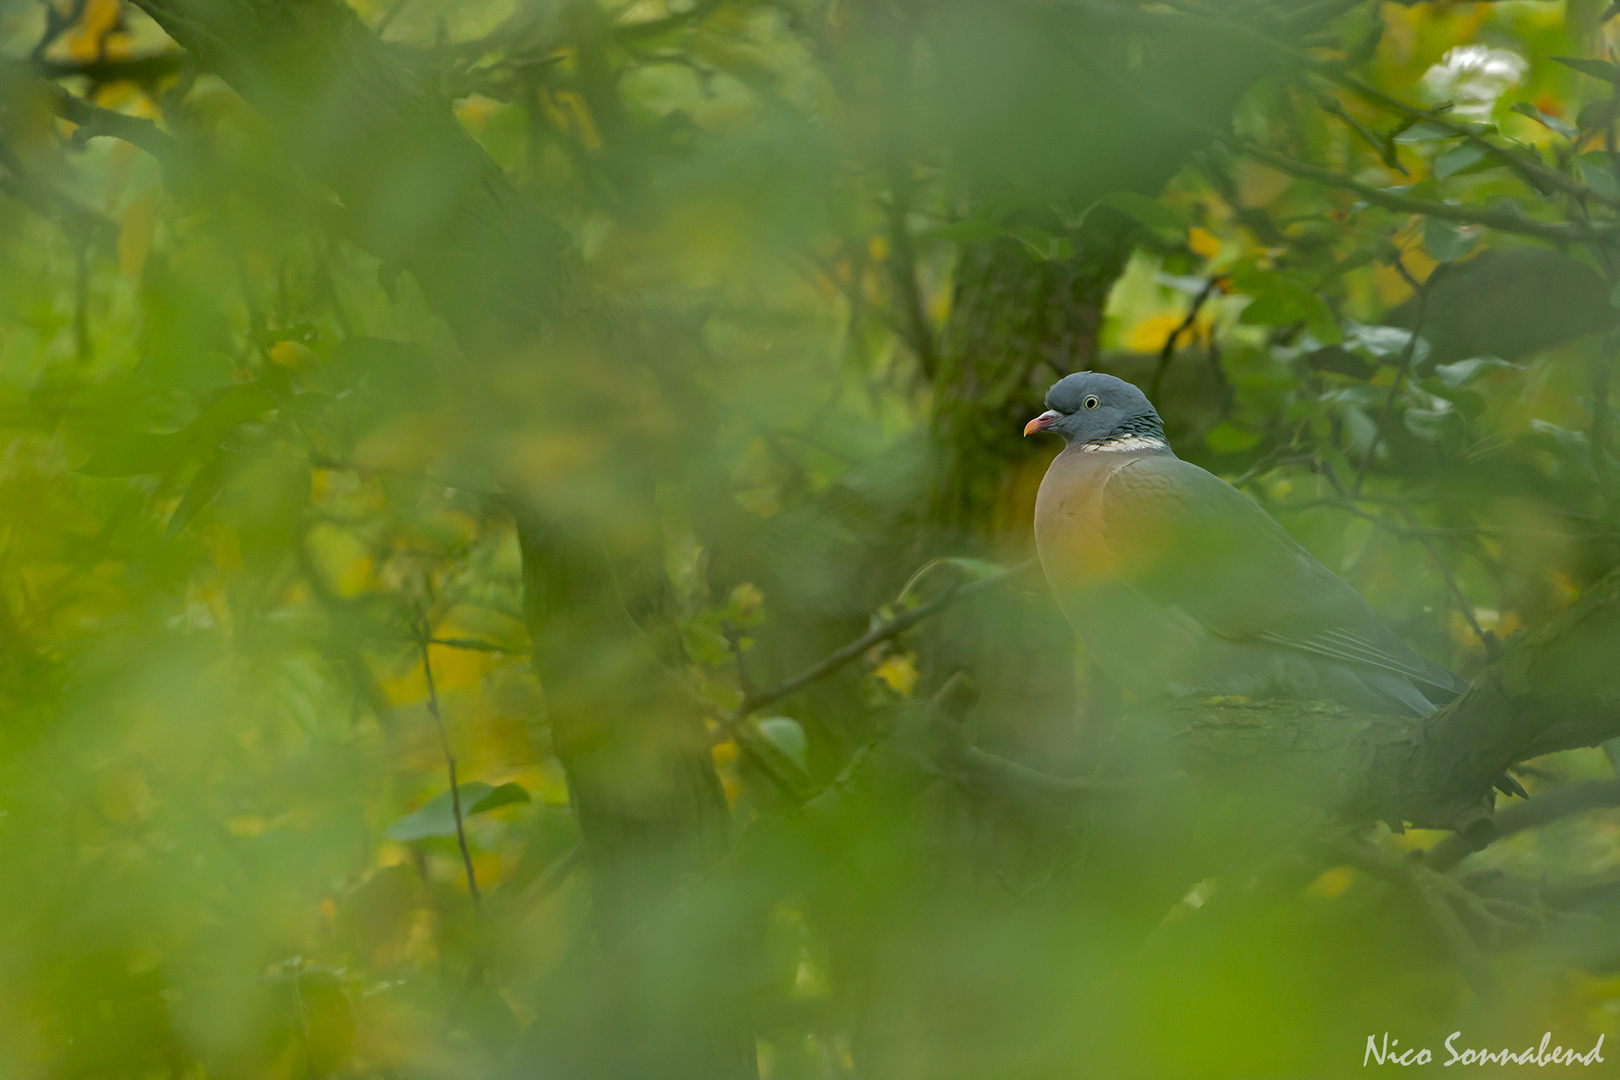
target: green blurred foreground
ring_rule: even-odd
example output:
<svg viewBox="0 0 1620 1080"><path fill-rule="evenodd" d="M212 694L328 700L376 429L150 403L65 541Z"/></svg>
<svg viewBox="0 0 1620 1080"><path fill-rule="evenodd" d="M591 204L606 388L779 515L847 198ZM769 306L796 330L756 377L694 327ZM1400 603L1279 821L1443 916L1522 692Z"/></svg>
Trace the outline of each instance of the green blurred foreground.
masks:
<svg viewBox="0 0 1620 1080"><path fill-rule="evenodd" d="M1291 1077L1345 1075L1404 1052L1558 1047L1620 1059L1620 787L1601 742L1620 733L1612 569L1620 564L1620 446L1612 375L1620 262L1619 31L1596 0L1439 3L1045 0L463 0L12 0L0 4L0 1067L3 1078L871 1077ZM1029 568L1032 495L1055 445L1019 437L1055 377L1089 366L1134 380L1159 404L1177 452L1242 486L1430 659L1559 704L1563 732L1517 772L1533 799L1428 822L1383 757L1307 775L1283 752L1234 780L1218 764L1253 754L1268 705L1192 706L1194 744L1147 738L1151 717L1094 671ZM1394 811L1338 799L1338 785L1393 787ZM1400 821L1475 826L1483 852ZM1299 723L1357 724L1312 706Z"/></svg>

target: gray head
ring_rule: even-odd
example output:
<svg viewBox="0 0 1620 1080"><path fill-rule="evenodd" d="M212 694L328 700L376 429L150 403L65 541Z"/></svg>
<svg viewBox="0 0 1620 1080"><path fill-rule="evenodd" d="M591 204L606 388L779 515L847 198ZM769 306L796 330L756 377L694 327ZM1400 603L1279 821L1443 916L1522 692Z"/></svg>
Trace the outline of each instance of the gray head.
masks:
<svg viewBox="0 0 1620 1080"><path fill-rule="evenodd" d="M1068 444L1091 450L1132 450L1169 451L1160 418L1144 394L1132 384L1107 374L1085 371L1066 376L1052 386L1044 399L1048 410L1029 422L1024 429L1025 435L1048 430L1062 435Z"/></svg>

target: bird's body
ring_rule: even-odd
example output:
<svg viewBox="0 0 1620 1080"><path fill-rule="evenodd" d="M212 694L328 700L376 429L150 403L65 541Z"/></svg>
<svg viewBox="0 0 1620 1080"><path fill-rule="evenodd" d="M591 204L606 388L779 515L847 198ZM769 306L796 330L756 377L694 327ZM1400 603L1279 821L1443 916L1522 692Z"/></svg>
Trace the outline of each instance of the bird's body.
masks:
<svg viewBox="0 0 1620 1080"><path fill-rule="evenodd" d="M1070 442L1048 469L1036 498L1035 533L1040 560L1062 610L1104 672L1140 697L1205 693L1331 699L1364 711L1421 715L1456 696L1466 684L1412 650L1376 616L1360 595L1313 557L1253 501L1214 475L1173 455L1155 413L1137 388L1106 375L1083 372L1060 381L1048 396L1049 410L1027 430L1055 428Z"/></svg>

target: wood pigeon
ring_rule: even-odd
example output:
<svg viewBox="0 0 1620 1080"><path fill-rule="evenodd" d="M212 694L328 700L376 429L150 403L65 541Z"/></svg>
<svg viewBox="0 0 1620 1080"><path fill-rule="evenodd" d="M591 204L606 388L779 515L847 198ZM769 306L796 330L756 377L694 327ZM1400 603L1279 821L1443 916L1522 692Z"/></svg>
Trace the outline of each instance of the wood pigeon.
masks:
<svg viewBox="0 0 1620 1080"><path fill-rule="evenodd" d="M1040 561L1061 608L1103 671L1141 698L1204 693L1330 699L1362 711L1419 716L1456 697L1467 684L1419 655L1381 622L1360 595L1318 561L1256 504L1222 479L1175 456L1165 437L1161 419L1141 390L1122 380L1099 372L1079 372L1060 379L1045 396L1046 411L1028 423L1023 432L1053 431L1068 445L1052 462L1038 490L1034 529ZM1505 778L1497 786L1522 793L1515 781Z"/></svg>

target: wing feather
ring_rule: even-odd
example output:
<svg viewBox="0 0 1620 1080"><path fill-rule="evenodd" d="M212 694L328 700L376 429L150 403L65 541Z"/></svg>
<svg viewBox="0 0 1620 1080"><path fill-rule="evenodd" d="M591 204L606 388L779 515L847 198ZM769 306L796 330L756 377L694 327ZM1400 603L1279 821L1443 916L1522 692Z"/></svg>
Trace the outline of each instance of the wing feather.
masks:
<svg viewBox="0 0 1620 1080"><path fill-rule="evenodd" d="M1262 509L1230 485L1202 469L1169 455L1140 456L1110 475L1104 487L1102 537L1121 580L1135 592L1164 607L1178 607L1219 637L1259 640L1373 670L1386 671L1453 694L1463 685L1447 672L1422 658L1380 621L1359 594L1320 563Z"/></svg>

